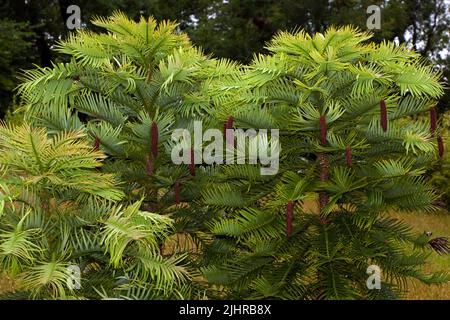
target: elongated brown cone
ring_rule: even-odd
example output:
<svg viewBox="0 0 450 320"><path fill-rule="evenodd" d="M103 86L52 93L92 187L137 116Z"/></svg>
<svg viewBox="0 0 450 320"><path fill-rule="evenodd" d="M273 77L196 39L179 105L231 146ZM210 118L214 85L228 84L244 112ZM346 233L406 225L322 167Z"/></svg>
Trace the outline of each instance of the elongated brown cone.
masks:
<svg viewBox="0 0 450 320"><path fill-rule="evenodd" d="M225 139L226 137L226 131L228 128L228 124L226 121L223 125L223 133Z"/></svg>
<svg viewBox="0 0 450 320"><path fill-rule="evenodd" d="M442 158L444 154L444 145L443 140L441 136L438 136L437 139L438 145L439 157Z"/></svg>
<svg viewBox="0 0 450 320"><path fill-rule="evenodd" d="M190 157L189 170L192 176L195 176L195 156L194 151L191 147L190 152Z"/></svg>
<svg viewBox="0 0 450 320"><path fill-rule="evenodd" d="M437 112L435 108L431 108L433 109L430 109L430 131L432 135L434 135L437 127Z"/></svg>
<svg viewBox="0 0 450 320"><path fill-rule="evenodd" d="M152 174L153 176L154 168L153 159L149 156L147 156L146 159L146 171L147 175L151 176Z"/></svg>
<svg viewBox="0 0 450 320"><path fill-rule="evenodd" d="M388 128L388 124L387 111L386 105L384 100L381 100L380 103L380 120L381 126L384 132L386 132Z"/></svg>
<svg viewBox="0 0 450 320"><path fill-rule="evenodd" d="M320 181L327 181L329 177L329 167L328 156L325 154L318 154L318 158L320 170Z"/></svg>
<svg viewBox="0 0 450 320"><path fill-rule="evenodd" d="M176 181L174 187L175 200L176 204L179 204L181 201L181 186L179 182L180 181Z"/></svg>
<svg viewBox="0 0 450 320"><path fill-rule="evenodd" d="M233 125L234 121L234 118L231 116L225 121L224 126L224 136L226 136L226 129L231 129Z"/></svg>
<svg viewBox="0 0 450 320"><path fill-rule="evenodd" d="M231 115L227 120L227 128L230 129L233 127L234 119Z"/></svg>
<svg viewBox="0 0 450 320"><path fill-rule="evenodd" d="M352 155L351 151L350 146L346 146L346 150L345 153L347 165L348 167L352 167Z"/></svg>
<svg viewBox="0 0 450 320"><path fill-rule="evenodd" d="M231 130L227 133L226 140L227 144L233 147L234 147L235 142L234 139L234 135L232 131Z"/></svg>
<svg viewBox="0 0 450 320"><path fill-rule="evenodd" d="M319 197L319 204L321 212L324 208L325 208L329 201L329 197L327 193L325 192L320 192Z"/></svg>
<svg viewBox="0 0 450 320"><path fill-rule="evenodd" d="M294 203L293 201L289 201L287 205L286 212L286 236L289 237L292 235L292 227L293 215Z"/></svg>
<svg viewBox="0 0 450 320"><path fill-rule="evenodd" d="M327 128L326 119L324 115L321 115L319 120L320 134L320 140L322 145L325 145L326 143Z"/></svg>
<svg viewBox="0 0 450 320"><path fill-rule="evenodd" d="M100 147L100 140L97 136L94 141L93 146L94 151L98 151Z"/></svg>
<svg viewBox="0 0 450 320"><path fill-rule="evenodd" d="M232 129L234 121L234 119L231 115L227 120L224 125L224 133L226 141L226 143L229 145L233 145L234 147L234 138L232 133L231 132L227 132L227 129Z"/></svg>
<svg viewBox="0 0 450 320"><path fill-rule="evenodd" d="M158 155L158 127L156 122L154 121L151 126L151 151L155 159Z"/></svg>

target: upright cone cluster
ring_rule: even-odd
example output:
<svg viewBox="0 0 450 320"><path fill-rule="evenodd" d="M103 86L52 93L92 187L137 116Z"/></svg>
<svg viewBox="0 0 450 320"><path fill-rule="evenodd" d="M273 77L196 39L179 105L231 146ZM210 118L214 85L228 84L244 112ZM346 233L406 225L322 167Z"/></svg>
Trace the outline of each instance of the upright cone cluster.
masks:
<svg viewBox="0 0 450 320"><path fill-rule="evenodd" d="M352 167L352 155L350 146L346 146L345 157L346 155L346 161L347 165L349 168Z"/></svg>
<svg viewBox="0 0 450 320"><path fill-rule="evenodd" d="M175 200L176 204L179 204L181 201L181 186L179 181L176 181L174 185L174 190Z"/></svg>

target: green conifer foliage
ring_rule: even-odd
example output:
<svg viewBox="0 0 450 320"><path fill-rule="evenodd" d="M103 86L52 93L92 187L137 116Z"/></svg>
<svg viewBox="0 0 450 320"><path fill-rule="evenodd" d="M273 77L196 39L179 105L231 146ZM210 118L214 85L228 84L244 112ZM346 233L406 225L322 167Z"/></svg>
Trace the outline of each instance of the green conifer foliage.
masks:
<svg viewBox="0 0 450 320"><path fill-rule="evenodd" d="M439 77L413 52L390 43L371 44L370 35L348 27L333 29L310 36L303 32L278 34L268 45L270 55L256 55L251 65L244 67L230 61L211 59L192 46L186 36L177 32L175 24L144 19L134 23L119 12L108 18L98 18L93 23L108 33L77 32L56 49L70 56L70 62L26 72L19 88L28 121L35 127L45 127L51 137L70 131L83 132L88 138L92 151L105 153L100 173L116 175L123 195L102 221L99 243L107 254L108 270L120 270L121 282L127 289L126 298L159 298L158 288L165 288L163 297L197 297L205 291L209 298L253 298L310 299L393 298L401 296L409 277L431 284L449 281L446 273L424 274L422 269L427 257L427 237L413 233L403 222L388 217L388 211L434 210L432 202L438 197L423 174L432 163L439 160L439 128L420 115L429 113L443 92ZM171 161L171 132L178 127L193 130L194 120L203 120L203 128L248 129L280 129L280 167L275 175L261 175L261 164L177 165ZM381 290L369 290L366 284L370 264L381 268ZM226 137L223 144L230 150L241 148L239 141ZM99 281L95 292L106 298L112 294ZM189 156L192 160L200 150L192 147ZM113 273L107 272L106 278L114 278Z"/></svg>
<svg viewBox="0 0 450 320"><path fill-rule="evenodd" d="M0 267L16 279L16 292L6 295L10 298L28 298L45 299L121 297L178 298L187 294L191 273L185 267L185 255L162 256L159 245L173 230L173 219L139 209L143 201L137 201L129 205L116 203L124 198L124 192L119 188L116 175L99 171L106 154L91 148L83 132L75 131L61 132L49 137L44 128L32 128L28 125L13 127L2 125L0 129L0 202Z"/></svg>
<svg viewBox="0 0 450 320"><path fill-rule="evenodd" d="M234 117L235 128L279 128L281 138L280 170L276 176L257 176L253 169L237 165L221 168L221 174L226 177L208 191L207 203L223 209L226 215L211 222L211 231L217 236L205 259L204 274L211 283L224 285L232 298L332 299L400 297L406 288L406 279L415 278L426 283L446 282L449 278L445 273L425 274L420 271L427 257L425 236L415 233L401 221L390 218L387 214L389 210L430 212L436 209L431 203L438 197L423 175L433 162L439 161L438 144L439 129L430 130L430 118L417 116L427 115L443 92L439 77L414 52L387 42L376 45L370 42L370 35L345 26L311 36L303 32L278 34L267 46L271 55L257 55L236 87L236 92L229 96L233 103L227 103L221 113ZM369 265L377 265L381 270L381 290L369 290L365 283L369 276L366 272ZM232 202L224 203L223 199L231 199L234 194L241 195Z"/></svg>
<svg viewBox="0 0 450 320"><path fill-rule="evenodd" d="M143 201L140 209L175 218L175 231L184 241L173 241L169 247L176 251L184 251L188 248L199 248L209 238L203 234L207 229L204 224L212 214L211 210L194 201L199 198L206 171L194 164L175 165L171 159L171 151L174 143L171 139L172 131L177 128L188 128L192 133L194 120L202 120L204 129L215 125L215 119L209 115L217 101L215 83L219 78L232 79L238 74L237 64L224 60L214 60L202 54L201 50L192 46L186 35L179 32L175 23L163 21L158 23L152 18L143 19L136 23L119 12L108 18L97 18L92 23L104 29L106 33L97 33L81 30L59 44L56 50L69 56L69 62L55 65L51 68L38 68L24 73L24 82L19 88L26 114L26 120L39 127L45 127L50 134L68 130L79 130L86 133L93 149L99 149L107 155L103 162L102 171L116 174L122 183L126 202Z"/></svg>
<svg viewBox="0 0 450 320"><path fill-rule="evenodd" d="M236 64L223 60L213 60L203 55L199 49L193 47L185 35L177 32L177 25L170 22L157 22L151 18L134 22L119 12L108 18L98 18L92 23L105 29L106 33L97 33L81 30L60 44L56 50L69 55L69 62L57 64L50 68L38 68L24 72L24 82L19 88L28 123L34 127L45 128L49 137L56 137L67 132L79 132L88 142L87 148L99 156L101 163L98 174L114 175L117 181L114 186L120 189L121 197L108 204L102 204L100 209L91 208L97 216L87 220L86 225L96 224L91 228L96 237L93 241L83 228L74 232L89 253L90 247L99 244L102 250L94 250L95 256L106 254L101 263L90 266L92 255L82 261L82 273L94 269L102 270L102 277L88 278L84 283L88 288L88 294L76 290L72 293L80 297L187 298L192 294L189 280L196 274L195 270L185 267L186 253L200 249L204 241L208 241L207 229L203 222L209 220L210 210L193 200L199 198L203 180L207 172L199 167L194 177L191 173L195 165L174 165L170 158L173 142L170 138L173 128L192 128L193 120L203 120L204 128L212 124L214 119L206 116L214 105L214 96L208 92L215 78L234 77ZM91 184L102 190L101 180L82 180L89 177L81 175L76 183ZM85 214L83 206L73 214Z"/></svg>

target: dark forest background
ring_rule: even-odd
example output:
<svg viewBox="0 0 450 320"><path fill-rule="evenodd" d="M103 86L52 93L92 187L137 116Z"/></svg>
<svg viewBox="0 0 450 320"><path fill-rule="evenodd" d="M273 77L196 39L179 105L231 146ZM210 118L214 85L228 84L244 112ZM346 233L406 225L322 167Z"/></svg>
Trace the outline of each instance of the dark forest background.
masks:
<svg viewBox="0 0 450 320"><path fill-rule="evenodd" d="M69 5L78 5L81 9L81 18L83 27L92 28L89 22L92 16L107 16L117 9L125 12L129 17L138 19L140 15L153 16L159 20L166 19L175 20L180 23L180 29L188 33L193 43L202 47L204 51L218 57L226 57L246 63L250 61L254 53L263 52L265 43L279 30L291 30L302 28L310 32L322 31L331 25L340 25L351 24L366 30L366 20L371 15L365 12L369 5L379 5L381 9L381 30L374 30L374 41L393 40L410 45L442 71L446 82L450 75L450 54L445 54L449 48L449 29L450 23L449 0L392 0L386 1L352 0L174 0L3 0L0 3L0 118L15 107L14 90L19 80L17 78L21 70L31 68L35 64L42 66L50 66L52 62L63 59L51 50L56 42L67 36L70 31L66 26L67 15L66 10ZM449 89L441 100L439 106L440 112L448 109L450 98Z"/></svg>

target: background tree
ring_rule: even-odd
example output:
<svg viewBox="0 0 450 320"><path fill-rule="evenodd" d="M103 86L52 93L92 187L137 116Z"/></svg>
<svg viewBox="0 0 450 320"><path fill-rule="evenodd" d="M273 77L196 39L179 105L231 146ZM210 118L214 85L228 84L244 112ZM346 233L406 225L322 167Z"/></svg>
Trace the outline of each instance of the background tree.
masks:
<svg viewBox="0 0 450 320"><path fill-rule="evenodd" d="M12 102L13 97L12 93L18 83L17 75L20 73L20 69L29 66L28 59L32 59L34 58L26 55L30 54L32 55L31 47L34 33L27 30L27 25L24 23L19 23L5 19L0 21L0 118L3 118L6 111Z"/></svg>
<svg viewBox="0 0 450 320"><path fill-rule="evenodd" d="M75 1L58 0L45 1L5 0L0 7L0 17L28 23L30 30L34 30L37 36L25 54L16 56L26 57L29 67L33 62L43 66L50 66L50 61L57 61L62 58L51 50L58 41L65 38L69 31L66 26L67 15L66 10L69 5L78 5L81 9L83 26L100 32L89 21L96 15L109 15L115 10L121 10L134 19L139 19L141 14L154 17L159 20L164 19L177 20L180 29L188 33L194 44L202 47L208 53L242 62L250 62L254 53L264 52L264 44L279 30L290 31L296 28L301 28L310 32L323 31L331 25L345 25L350 24L365 29L367 16L366 7L374 4L382 6L382 29L375 32L373 40L379 42L384 39L391 40L397 38L402 43L409 43L425 57L429 58L445 72L445 80L449 71L448 56L440 57L440 53L449 45L448 28L449 24L448 5L444 0L420 1L400 1L338 0L340 1L318 0L296 1L292 0L264 1L247 0L243 1L232 0L228 1L216 0L211 1L199 0L192 1L158 0L106 1L102 0L92 1L79 0ZM442 111L447 108L449 100L447 93L438 107ZM8 88L8 96L12 95Z"/></svg>

